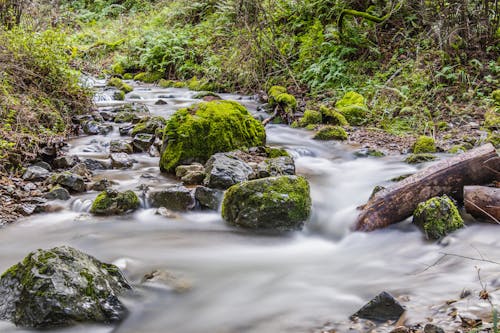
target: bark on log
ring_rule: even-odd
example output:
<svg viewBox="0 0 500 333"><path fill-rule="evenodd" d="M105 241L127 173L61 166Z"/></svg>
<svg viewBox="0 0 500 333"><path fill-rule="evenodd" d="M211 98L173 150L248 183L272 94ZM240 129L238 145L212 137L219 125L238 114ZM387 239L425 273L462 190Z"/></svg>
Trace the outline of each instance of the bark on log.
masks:
<svg viewBox="0 0 500 333"><path fill-rule="evenodd" d="M442 161L415 174L379 192L366 204L358 217L354 229L358 231L370 231L402 221L412 215L418 204L436 196L447 194L459 200L463 199L463 187L469 185L486 184L497 178L500 173L500 160L494 147L489 143L470 151Z"/></svg>
<svg viewBox="0 0 500 333"><path fill-rule="evenodd" d="M489 221L498 223L500 219L500 188L480 186L466 186L464 189L464 203L466 211L474 217L482 218Z"/></svg>

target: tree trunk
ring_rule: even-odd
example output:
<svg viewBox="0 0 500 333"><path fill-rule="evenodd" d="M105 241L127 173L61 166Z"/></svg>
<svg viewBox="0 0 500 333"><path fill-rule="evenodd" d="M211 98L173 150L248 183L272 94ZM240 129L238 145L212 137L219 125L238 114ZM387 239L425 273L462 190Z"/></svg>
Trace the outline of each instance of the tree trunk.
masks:
<svg viewBox="0 0 500 333"><path fill-rule="evenodd" d="M466 211L474 217L482 218L489 221L499 223L500 217L500 188L480 186L466 186L464 189L464 202Z"/></svg>
<svg viewBox="0 0 500 333"><path fill-rule="evenodd" d="M489 143L470 151L442 161L411 176L375 194L373 198L369 200L358 217L354 229L360 231L370 231L402 221L412 215L418 204L436 196L447 194L459 200L463 199L463 187L469 185L486 184L497 178L500 173L500 160L494 147Z"/></svg>

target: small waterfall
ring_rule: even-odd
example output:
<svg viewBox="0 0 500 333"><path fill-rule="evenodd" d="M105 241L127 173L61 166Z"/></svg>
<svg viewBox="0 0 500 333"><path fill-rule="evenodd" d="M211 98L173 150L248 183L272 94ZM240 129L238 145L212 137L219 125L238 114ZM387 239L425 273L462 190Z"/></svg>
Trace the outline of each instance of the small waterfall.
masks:
<svg viewBox="0 0 500 333"><path fill-rule="evenodd" d="M83 200L79 198L78 198L71 203L71 210L75 212L87 213L91 211L90 210L93 201L89 199L85 199Z"/></svg>

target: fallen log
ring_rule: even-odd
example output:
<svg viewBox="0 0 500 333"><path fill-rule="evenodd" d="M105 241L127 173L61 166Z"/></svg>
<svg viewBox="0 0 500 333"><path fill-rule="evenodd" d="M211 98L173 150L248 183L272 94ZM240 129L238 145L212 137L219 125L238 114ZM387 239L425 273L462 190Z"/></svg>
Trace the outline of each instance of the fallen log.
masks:
<svg viewBox="0 0 500 333"><path fill-rule="evenodd" d="M466 211L473 216L493 222L500 223L500 188L480 186L464 186L464 203Z"/></svg>
<svg viewBox="0 0 500 333"><path fill-rule="evenodd" d="M412 215L418 204L435 196L446 194L459 200L463 199L463 187L469 185L486 184L499 177L500 171L500 159L494 148L490 143L437 163L375 194L363 208L353 228L358 231L372 231L404 220Z"/></svg>

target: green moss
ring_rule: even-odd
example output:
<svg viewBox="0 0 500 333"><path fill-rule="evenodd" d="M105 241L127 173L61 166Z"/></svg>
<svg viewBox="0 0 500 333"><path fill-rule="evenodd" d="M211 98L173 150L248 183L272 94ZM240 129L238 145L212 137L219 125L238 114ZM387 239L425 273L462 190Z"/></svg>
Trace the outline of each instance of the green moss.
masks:
<svg viewBox="0 0 500 333"><path fill-rule="evenodd" d="M340 114L344 116L347 122L352 125L358 126L362 125L368 121L367 116L369 112L369 111L365 106L353 105L352 105L336 109L340 112Z"/></svg>
<svg viewBox="0 0 500 333"><path fill-rule="evenodd" d="M416 164L431 161L435 160L437 158L435 155L426 153L422 153L420 154L412 154L408 156L405 160L408 164Z"/></svg>
<svg viewBox="0 0 500 333"><path fill-rule="evenodd" d="M292 95L287 93L286 88L281 86L274 86L269 89L268 93L269 99L269 103L271 107L275 107L276 105L280 105L285 111L289 113L293 113L293 112L297 106L296 98Z"/></svg>
<svg viewBox="0 0 500 333"><path fill-rule="evenodd" d="M496 89L498 90L494 90L491 95L495 104L498 106L500 106L500 89Z"/></svg>
<svg viewBox="0 0 500 333"><path fill-rule="evenodd" d="M305 125L305 129L311 131L315 130L320 126L317 124L310 124L306 126Z"/></svg>
<svg viewBox="0 0 500 333"><path fill-rule="evenodd" d="M436 148L435 141L432 137L426 136L420 136L415 143L413 147L413 153L415 154L428 153L434 153L436 152Z"/></svg>
<svg viewBox="0 0 500 333"><path fill-rule="evenodd" d="M160 130L164 128L164 127L167 122L164 117L158 116L155 116L151 117L147 117L143 118L140 122L135 125L131 132L131 135L134 136L137 134L141 133L152 134L156 134L157 130L160 129Z"/></svg>
<svg viewBox="0 0 500 333"><path fill-rule="evenodd" d="M483 126L486 130L490 131L499 130L500 128L500 109L495 110L491 109L491 110L487 111L484 116L484 122Z"/></svg>
<svg viewBox="0 0 500 333"><path fill-rule="evenodd" d="M142 72L137 74L136 74L133 79L136 81L138 81L146 83L154 83L162 79L163 77L163 73L156 72L154 73L146 72Z"/></svg>
<svg viewBox="0 0 500 333"><path fill-rule="evenodd" d="M449 129L449 125L448 123L444 121L441 121L437 123L437 128L442 131Z"/></svg>
<svg viewBox="0 0 500 333"><path fill-rule="evenodd" d="M178 82L174 82L173 85L174 88L185 88L187 87L187 83L180 81L176 81Z"/></svg>
<svg viewBox="0 0 500 333"><path fill-rule="evenodd" d="M124 74L123 75L123 79L128 80L132 80L134 76L132 73L126 73Z"/></svg>
<svg viewBox="0 0 500 333"><path fill-rule="evenodd" d="M500 134L497 132L499 131L493 131L489 133L487 138L487 142L490 142L496 149L500 148Z"/></svg>
<svg viewBox="0 0 500 333"><path fill-rule="evenodd" d="M348 126L350 122L348 122L343 114L333 109L328 108L325 106L320 106L320 111L322 115L323 121L324 123L333 125L344 126Z"/></svg>
<svg viewBox="0 0 500 333"><path fill-rule="evenodd" d="M129 190L124 192L119 192L111 190L107 190L102 192L97 196L92 205L90 212L97 215L107 215L122 214L128 211L137 209L140 205L139 199L134 192Z"/></svg>
<svg viewBox="0 0 500 333"><path fill-rule="evenodd" d="M125 111L120 111L122 112L118 112L114 118L114 122L119 123L133 122L134 121L138 119L138 116L131 112Z"/></svg>
<svg viewBox="0 0 500 333"><path fill-rule="evenodd" d="M461 153L467 151L466 147L465 147L462 145L454 145L453 147L448 150L448 153L454 154Z"/></svg>
<svg viewBox="0 0 500 333"><path fill-rule="evenodd" d="M198 93L193 96L194 99L202 99L206 97L214 97L216 99L221 99L221 97L217 94L213 92L207 91L203 91Z"/></svg>
<svg viewBox="0 0 500 333"><path fill-rule="evenodd" d="M125 98L125 92L121 90L115 92L113 97L114 97L115 100L123 101Z"/></svg>
<svg viewBox="0 0 500 333"><path fill-rule="evenodd" d="M123 75L125 72L123 66L120 62L116 63L111 66L111 71L115 74L119 75Z"/></svg>
<svg viewBox="0 0 500 333"><path fill-rule="evenodd" d="M325 126L320 129L316 134L313 139L318 140L347 140L348 136L346 132L342 127L338 126Z"/></svg>
<svg viewBox="0 0 500 333"><path fill-rule="evenodd" d="M268 158L286 157L290 157L290 155L286 150L281 148L265 147L265 150Z"/></svg>
<svg viewBox="0 0 500 333"><path fill-rule="evenodd" d="M187 86L190 90L197 91L211 91L215 90L215 86L207 81L202 80L198 80L197 77L194 77L187 82Z"/></svg>
<svg viewBox="0 0 500 333"><path fill-rule="evenodd" d="M365 100L365 99L361 94L352 91L345 93L345 94L339 101L338 100L335 106L339 109L351 106L355 106L366 107Z"/></svg>
<svg viewBox="0 0 500 333"><path fill-rule="evenodd" d="M168 88L173 87L173 86L175 82L176 81L161 79L158 83L159 86L163 88Z"/></svg>
<svg viewBox="0 0 500 333"><path fill-rule="evenodd" d="M321 124L322 122L322 116L321 112L313 110L305 110L304 114L299 123L301 125L300 126L304 127L310 124Z"/></svg>
<svg viewBox="0 0 500 333"><path fill-rule="evenodd" d="M121 79L115 77L111 79L110 79L107 84L108 86L112 86L127 93L131 92L133 89L131 86L123 82Z"/></svg>
<svg viewBox="0 0 500 333"><path fill-rule="evenodd" d="M435 197L423 203L420 203L414 213L413 222L423 229L427 238L434 239L438 239L447 235L447 234L464 226L463 220L459 213L457 208L451 199L445 195L441 197Z"/></svg>
<svg viewBox="0 0 500 333"><path fill-rule="evenodd" d="M160 163L161 171L174 172L176 166L196 162L205 163L211 155L217 152L223 152L256 146L261 146L265 144L265 130L261 123L252 117L245 107L235 101L213 101L200 103L187 108L178 110L168 121L164 133L164 148Z"/></svg>

